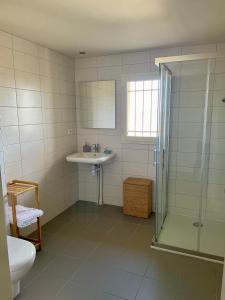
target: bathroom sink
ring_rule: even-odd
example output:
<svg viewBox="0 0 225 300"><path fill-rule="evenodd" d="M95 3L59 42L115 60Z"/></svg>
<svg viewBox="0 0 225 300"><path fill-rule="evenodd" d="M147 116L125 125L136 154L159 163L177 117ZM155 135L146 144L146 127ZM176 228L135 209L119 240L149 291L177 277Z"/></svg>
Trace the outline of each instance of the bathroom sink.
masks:
<svg viewBox="0 0 225 300"><path fill-rule="evenodd" d="M73 153L67 156L66 159L69 162L81 163L90 164L102 164L110 162L115 156L115 153L107 154L103 153L85 152L82 152L78 153Z"/></svg>

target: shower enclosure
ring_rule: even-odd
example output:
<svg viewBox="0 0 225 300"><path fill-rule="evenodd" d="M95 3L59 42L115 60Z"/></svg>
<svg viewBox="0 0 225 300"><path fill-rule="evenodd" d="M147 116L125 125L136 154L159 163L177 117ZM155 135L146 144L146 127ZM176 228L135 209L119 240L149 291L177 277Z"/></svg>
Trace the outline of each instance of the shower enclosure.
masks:
<svg viewBox="0 0 225 300"><path fill-rule="evenodd" d="M155 151L156 173L156 187L155 191L156 201L156 226L153 246L194 255L201 256L212 259L221 260L225 253L225 102L225 54L217 53L216 54L188 55L155 59L160 71L160 100L158 118L159 135L157 141Z"/></svg>

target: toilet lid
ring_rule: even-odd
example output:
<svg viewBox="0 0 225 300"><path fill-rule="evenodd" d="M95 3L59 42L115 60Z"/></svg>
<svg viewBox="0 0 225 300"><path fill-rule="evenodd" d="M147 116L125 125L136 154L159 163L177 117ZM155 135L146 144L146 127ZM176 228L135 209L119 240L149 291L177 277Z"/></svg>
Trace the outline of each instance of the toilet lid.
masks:
<svg viewBox="0 0 225 300"><path fill-rule="evenodd" d="M31 242L9 236L7 236L8 252L9 258L9 262L10 270L12 271L16 271L24 267L25 264L31 261L33 261L36 255L36 250L34 246Z"/></svg>

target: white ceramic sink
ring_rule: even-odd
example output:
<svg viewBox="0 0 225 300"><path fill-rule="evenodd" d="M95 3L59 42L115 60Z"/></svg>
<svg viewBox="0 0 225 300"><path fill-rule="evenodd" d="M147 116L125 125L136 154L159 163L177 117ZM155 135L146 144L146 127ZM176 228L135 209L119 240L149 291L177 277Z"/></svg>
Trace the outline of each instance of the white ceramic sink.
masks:
<svg viewBox="0 0 225 300"><path fill-rule="evenodd" d="M82 152L78 153L73 153L67 156L66 159L69 162L81 163L92 164L102 164L110 162L115 156L115 153L107 154L103 153L85 152Z"/></svg>

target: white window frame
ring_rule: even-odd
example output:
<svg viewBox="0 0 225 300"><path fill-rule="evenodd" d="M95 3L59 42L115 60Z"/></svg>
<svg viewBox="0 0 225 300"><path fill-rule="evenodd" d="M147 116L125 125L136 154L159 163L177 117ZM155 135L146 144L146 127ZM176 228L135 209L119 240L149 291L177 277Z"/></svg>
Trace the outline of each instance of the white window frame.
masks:
<svg viewBox="0 0 225 300"><path fill-rule="evenodd" d="M122 143L128 143L149 144L155 144L156 138L157 137L137 137L127 136L127 82L130 81L155 80L159 80L159 74L156 72L150 72L152 73L136 74L128 74L123 76L122 81L122 108L121 110L122 116L126 116L123 119L121 116L122 124L122 135L121 139Z"/></svg>

